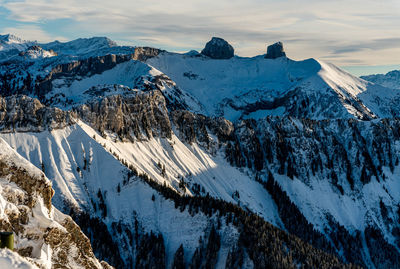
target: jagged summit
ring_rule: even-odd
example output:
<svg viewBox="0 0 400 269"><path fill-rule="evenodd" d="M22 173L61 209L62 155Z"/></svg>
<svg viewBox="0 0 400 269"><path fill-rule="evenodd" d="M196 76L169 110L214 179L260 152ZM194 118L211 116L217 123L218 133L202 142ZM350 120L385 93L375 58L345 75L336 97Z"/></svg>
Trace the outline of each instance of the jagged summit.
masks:
<svg viewBox="0 0 400 269"><path fill-rule="evenodd" d="M270 59L274 59L282 57L286 57L286 54L283 47L283 43L280 41L268 46L267 49L267 53L265 56L265 58Z"/></svg>
<svg viewBox="0 0 400 269"><path fill-rule="evenodd" d="M4 35L0 35L0 52L4 52L12 50L15 50L22 51L26 49L30 46L34 46L36 42L24 40L12 34L6 34Z"/></svg>
<svg viewBox="0 0 400 269"><path fill-rule="evenodd" d="M12 41L16 41L21 43L23 40L20 38L14 35L10 34L6 34L4 35L0 35L0 40L2 41L6 41L8 42Z"/></svg>
<svg viewBox="0 0 400 269"><path fill-rule="evenodd" d="M233 57L234 55L234 49L228 42L221 38L217 37L213 37L206 45L204 49L200 53L214 59L229 59Z"/></svg>
<svg viewBox="0 0 400 269"><path fill-rule="evenodd" d="M106 37L94 37L90 38L80 38L68 42L64 42L56 41L46 44L41 44L42 47L47 50L52 50L59 54L80 54L87 53L91 51L111 48L117 46L117 43Z"/></svg>

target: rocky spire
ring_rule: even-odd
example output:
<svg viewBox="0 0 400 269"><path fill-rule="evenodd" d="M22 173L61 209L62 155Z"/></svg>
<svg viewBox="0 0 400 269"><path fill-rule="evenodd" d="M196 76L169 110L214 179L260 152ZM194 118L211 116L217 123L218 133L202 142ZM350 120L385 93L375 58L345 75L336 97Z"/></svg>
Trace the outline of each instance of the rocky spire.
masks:
<svg viewBox="0 0 400 269"><path fill-rule="evenodd" d="M201 54L202 54L214 59L229 59L233 57L234 55L234 49L228 42L221 38L215 37L213 37L206 45L204 49L202 50Z"/></svg>
<svg viewBox="0 0 400 269"><path fill-rule="evenodd" d="M286 57L286 54L283 47L283 43L281 42L275 42L277 43L268 46L267 49L267 53L265 56L265 58L270 59L275 59L281 57Z"/></svg>

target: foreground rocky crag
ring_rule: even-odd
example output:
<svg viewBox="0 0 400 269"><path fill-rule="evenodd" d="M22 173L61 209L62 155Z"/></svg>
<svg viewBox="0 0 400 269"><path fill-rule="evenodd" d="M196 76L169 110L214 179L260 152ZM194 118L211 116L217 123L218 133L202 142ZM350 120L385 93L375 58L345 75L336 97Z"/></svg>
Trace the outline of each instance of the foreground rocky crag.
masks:
<svg viewBox="0 0 400 269"><path fill-rule="evenodd" d="M15 251L33 265L43 268L113 268L104 262L99 262L93 254L89 240L82 232L77 224L68 216L63 214L52 206L51 199L54 194L51 183L39 169L35 167L10 148L4 140L0 139L0 197L1 203L0 230L13 232L15 236Z"/></svg>

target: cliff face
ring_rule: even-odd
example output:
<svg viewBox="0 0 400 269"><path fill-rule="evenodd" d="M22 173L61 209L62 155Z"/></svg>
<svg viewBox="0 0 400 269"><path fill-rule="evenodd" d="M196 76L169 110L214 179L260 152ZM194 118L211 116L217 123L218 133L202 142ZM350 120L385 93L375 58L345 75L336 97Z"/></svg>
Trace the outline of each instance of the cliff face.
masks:
<svg viewBox="0 0 400 269"><path fill-rule="evenodd" d="M2 231L14 232L15 238L15 251L32 263L44 268L77 268L110 268L105 262L100 263L94 255L88 239L70 217L61 213L51 205L51 199L54 193L50 182L41 171L24 159L8 146L6 142L0 139L0 198L1 204L0 227Z"/></svg>
<svg viewBox="0 0 400 269"><path fill-rule="evenodd" d="M151 91L147 92L137 92L124 97L118 95L95 99L88 102L88 103L77 108L76 111L80 118L91 125L95 129L102 133L109 131L116 134L122 139L126 139L132 141L136 139L140 139L150 138L154 136L161 137L171 137L171 126L168 117L168 112L166 106L165 100L159 91Z"/></svg>
<svg viewBox="0 0 400 269"><path fill-rule="evenodd" d="M0 97L0 128L2 132L11 132L18 131L23 132L30 131L37 132L47 130L58 129L63 128L74 123L73 117L73 113L60 110L61 109L47 107L40 103L40 101L26 96L21 95L19 96Z"/></svg>

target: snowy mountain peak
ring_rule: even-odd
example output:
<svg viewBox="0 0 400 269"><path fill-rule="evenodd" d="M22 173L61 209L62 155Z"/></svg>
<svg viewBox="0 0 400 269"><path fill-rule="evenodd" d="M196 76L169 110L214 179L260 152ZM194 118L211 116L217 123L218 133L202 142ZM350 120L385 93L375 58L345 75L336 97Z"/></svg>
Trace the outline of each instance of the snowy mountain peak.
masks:
<svg viewBox="0 0 400 269"><path fill-rule="evenodd" d="M62 42L56 41L49 43L45 44L41 44L41 48L42 47L47 50L52 50L59 54L72 55L84 54L93 51L111 48L117 46L116 42L115 42L110 39L106 37L93 37L91 38L81 38L67 42Z"/></svg>
<svg viewBox="0 0 400 269"><path fill-rule="evenodd" d="M31 46L35 44L35 42L23 40L23 39L11 34L8 34L4 35L0 35L0 52L4 52L16 49L16 50L21 51L22 51Z"/></svg>
<svg viewBox="0 0 400 269"><path fill-rule="evenodd" d="M400 70L394 70L384 74L377 74L365 76L362 76L361 78L368 81L390 88L396 89L400 89Z"/></svg>
<svg viewBox="0 0 400 269"><path fill-rule="evenodd" d="M399 196L400 121L396 118L376 120L370 119L400 116L400 96L398 92L353 76L333 65L313 59L297 61L286 58L282 42L271 45L265 55L253 57L233 57L233 47L223 39L213 37L200 55L194 51L185 54L173 53L146 47L119 47L111 40L100 37L36 45L4 53L0 66L0 120L0 153L0 213L4 211L13 226L13 213L20 214L24 231L17 234L17 249L41 265L46 260L68 266L79 260L89 268L107 267L93 256L89 241L69 218L57 211L55 206L72 216L91 240L97 255L119 268L201 268L202 261L207 261L209 268L238 268L235 260L243 260L241 268L296 267L331 268L343 262L374 268L397 268L400 263L398 236L400 231L398 210ZM59 54L54 57L43 57L53 50ZM22 199L10 199L16 192ZM311 244L320 250L315 250L300 240ZM50 201L53 185L56 195ZM325 254L321 251L337 255L339 259Z"/></svg>
<svg viewBox="0 0 400 269"><path fill-rule="evenodd" d="M5 35L0 35L0 40L4 42L13 43L24 43L28 42L12 34L7 34Z"/></svg>
<svg viewBox="0 0 400 269"><path fill-rule="evenodd" d="M158 69L174 81L178 87L194 97L205 107L203 113L210 116L222 116L232 121L240 119L253 118L257 119L269 116L290 116L300 118L325 119L330 118L347 118L370 119L377 117L389 117L398 114L393 108L393 104L398 105L398 93L393 90L367 82L352 75L331 64L313 59L295 61L285 57L280 57L273 59L265 59L264 55L250 58L244 57L237 57L224 61L214 59L198 57L188 57L184 55L165 53L145 61L150 65ZM279 44L275 46L280 48L282 53L283 47Z"/></svg>

